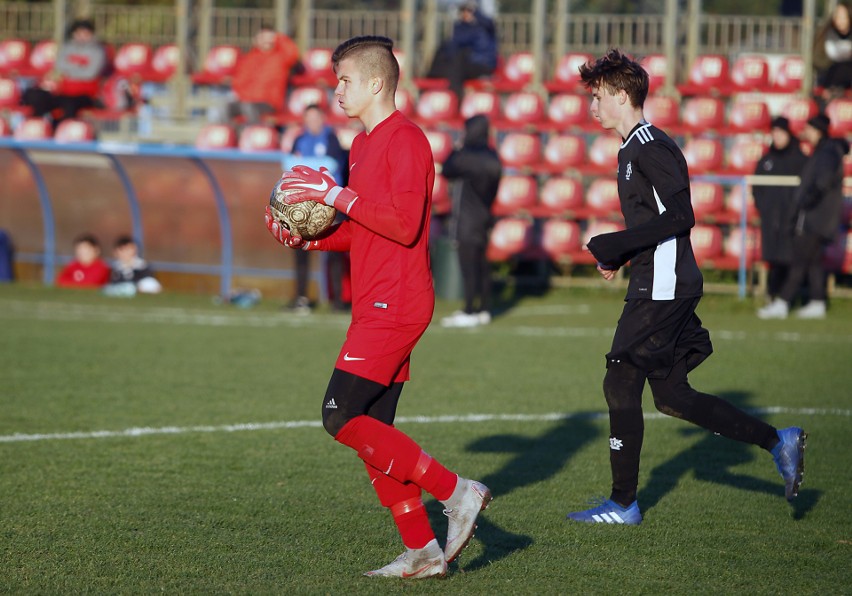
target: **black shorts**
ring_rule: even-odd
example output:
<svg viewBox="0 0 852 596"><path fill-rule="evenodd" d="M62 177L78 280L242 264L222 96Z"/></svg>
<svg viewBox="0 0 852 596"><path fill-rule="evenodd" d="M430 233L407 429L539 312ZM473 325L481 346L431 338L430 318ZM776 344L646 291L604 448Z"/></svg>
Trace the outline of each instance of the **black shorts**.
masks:
<svg viewBox="0 0 852 596"><path fill-rule="evenodd" d="M612 361L626 361L646 372L649 378L667 378L673 365L682 359L686 359L687 371L692 370L707 358L712 352L712 344L707 330L702 327L701 319L694 313L701 297L664 301L643 299L627 300L614 336L611 351L606 355L608 368Z"/></svg>

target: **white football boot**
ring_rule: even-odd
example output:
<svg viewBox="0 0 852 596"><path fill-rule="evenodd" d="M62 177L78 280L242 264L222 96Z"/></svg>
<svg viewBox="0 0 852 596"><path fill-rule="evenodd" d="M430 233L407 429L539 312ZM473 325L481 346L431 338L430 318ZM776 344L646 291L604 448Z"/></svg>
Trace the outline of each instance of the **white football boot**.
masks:
<svg viewBox="0 0 852 596"><path fill-rule="evenodd" d="M780 298L776 298L771 303L757 311L758 318L763 319L786 319L789 311L789 307L786 301Z"/></svg>
<svg viewBox="0 0 852 596"><path fill-rule="evenodd" d="M824 301L816 300L811 300L803 307L795 312L795 317L802 319L824 319L826 316L826 305Z"/></svg>
<svg viewBox="0 0 852 596"><path fill-rule="evenodd" d="M447 569L447 564L443 552L435 538L424 547L420 549L407 549L391 563L379 569L365 572L364 575L370 577L394 577L406 579L419 579L437 576L445 576Z"/></svg>
<svg viewBox="0 0 852 596"><path fill-rule="evenodd" d="M454 561L469 542L473 536L476 528L476 519L479 513L487 508L492 498L490 490L481 483L459 477L456 487L451 497L447 500L442 502L445 507L443 512L448 518L447 540L444 553L447 563Z"/></svg>

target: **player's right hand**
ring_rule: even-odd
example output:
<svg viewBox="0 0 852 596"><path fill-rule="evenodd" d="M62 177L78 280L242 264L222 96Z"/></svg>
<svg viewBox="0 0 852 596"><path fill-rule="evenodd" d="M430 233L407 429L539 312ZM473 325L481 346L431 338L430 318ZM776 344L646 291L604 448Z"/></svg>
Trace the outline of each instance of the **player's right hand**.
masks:
<svg viewBox="0 0 852 596"><path fill-rule="evenodd" d="M599 272L605 280L610 281L616 277L617 272L619 268L612 268L608 266L601 263L597 263L596 267Z"/></svg>
<svg viewBox="0 0 852 596"><path fill-rule="evenodd" d="M290 248L298 249L302 249L306 243L302 237L290 234L290 231L273 217L270 206L267 205L265 213L265 223L268 230L273 237L281 244Z"/></svg>

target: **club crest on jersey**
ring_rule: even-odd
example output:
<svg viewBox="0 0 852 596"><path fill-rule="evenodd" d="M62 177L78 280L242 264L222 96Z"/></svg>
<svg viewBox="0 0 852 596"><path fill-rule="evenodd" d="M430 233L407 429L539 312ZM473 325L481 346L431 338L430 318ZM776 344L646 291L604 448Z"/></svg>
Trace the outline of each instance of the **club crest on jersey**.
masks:
<svg viewBox="0 0 852 596"><path fill-rule="evenodd" d="M625 170L625 179L629 181L631 177L632 173L632 161L627 163Z"/></svg>

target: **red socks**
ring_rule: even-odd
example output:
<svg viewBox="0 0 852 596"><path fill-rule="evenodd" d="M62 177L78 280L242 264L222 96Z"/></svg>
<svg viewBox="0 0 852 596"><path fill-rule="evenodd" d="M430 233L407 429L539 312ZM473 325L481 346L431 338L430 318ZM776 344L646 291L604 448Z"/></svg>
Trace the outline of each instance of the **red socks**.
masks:
<svg viewBox="0 0 852 596"><path fill-rule="evenodd" d="M404 544L408 548L417 549L425 547L435 536L429 522L427 514L421 498L421 488L413 483L401 483L386 475L369 464L365 464L369 477L382 505L389 508Z"/></svg>

